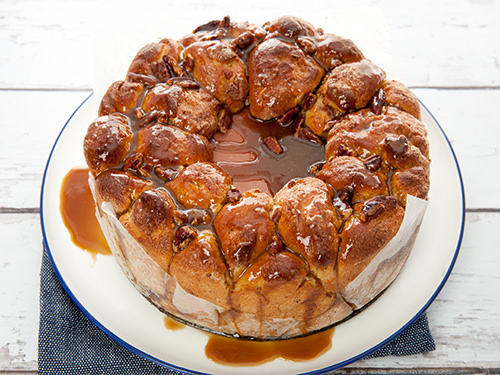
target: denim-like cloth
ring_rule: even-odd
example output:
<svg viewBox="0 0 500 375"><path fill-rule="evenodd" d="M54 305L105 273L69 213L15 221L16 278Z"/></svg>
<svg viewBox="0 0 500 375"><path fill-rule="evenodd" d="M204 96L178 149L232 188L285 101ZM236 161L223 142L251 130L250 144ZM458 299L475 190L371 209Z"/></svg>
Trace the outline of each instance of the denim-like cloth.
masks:
<svg viewBox="0 0 500 375"><path fill-rule="evenodd" d="M73 302L62 286L53 269L48 256L44 250L41 269L40 294L40 318L38 359L40 375L53 374L91 375L95 374L103 375L114 374L133 375L137 374L146 375L180 374L180 372L158 365L130 351L110 338L87 318ZM427 318L424 313L418 320L403 333L391 342L371 354L366 358L394 355L399 356L415 354L431 351L435 349L435 344L429 329Z"/></svg>

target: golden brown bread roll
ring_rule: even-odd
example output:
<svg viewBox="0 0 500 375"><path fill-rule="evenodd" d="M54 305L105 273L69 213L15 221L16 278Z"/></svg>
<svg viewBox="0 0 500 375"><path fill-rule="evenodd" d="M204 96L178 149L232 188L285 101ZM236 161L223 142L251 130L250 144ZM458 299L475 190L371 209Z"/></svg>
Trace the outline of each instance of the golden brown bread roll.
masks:
<svg viewBox="0 0 500 375"><path fill-rule="evenodd" d="M132 135L126 118L120 115L101 116L93 122L89 127L84 140L84 153L86 161L92 173L96 175L104 171L117 166L125 159L130 150Z"/></svg>
<svg viewBox="0 0 500 375"><path fill-rule="evenodd" d="M173 80L171 84L157 84L146 94L142 108L147 113L158 111L158 119L165 123L171 123L190 132L202 135L208 138L212 137L216 131L219 123L219 113L221 109L221 105L215 98L202 88L194 81L190 79L184 79L180 80Z"/></svg>
<svg viewBox="0 0 500 375"><path fill-rule="evenodd" d="M237 112L243 108L248 92L248 82L246 76L244 63L228 43L224 41L214 40L196 42L189 45L184 52L185 58L191 61L189 69L193 76L210 92L221 102L227 105L231 112Z"/></svg>
<svg viewBox="0 0 500 375"><path fill-rule="evenodd" d="M288 43L277 38L270 38L259 44L250 54L248 64L250 91L250 110L253 116L263 120L267 120L281 116L301 103L307 93L313 90L319 83L323 75L324 71L314 60L295 44ZM286 85L281 84L286 81Z"/></svg>
<svg viewBox="0 0 500 375"><path fill-rule="evenodd" d="M168 184L168 188L174 193L178 201L186 208L199 207L209 209L215 214L220 210L227 199L227 194L231 187L231 177L219 167L212 163L205 163L198 162L188 166L172 181Z"/></svg>
<svg viewBox="0 0 500 375"><path fill-rule="evenodd" d="M167 271L173 251L172 248L174 221L173 217L175 206L172 200L164 188L156 188L158 189L147 190L142 193L133 204L130 211L120 217L120 221L126 230L143 246L146 251L163 270Z"/></svg>
<svg viewBox="0 0 500 375"><path fill-rule="evenodd" d="M275 226L270 217L270 212L273 205L273 199L266 194L258 190L251 190L243 194L242 198L236 202L225 205L216 217L214 221L214 227L219 239L229 268L234 279L238 279L244 270L262 253L266 250L271 240L275 234Z"/></svg>
<svg viewBox="0 0 500 375"><path fill-rule="evenodd" d="M144 156L145 160L152 165L169 166L177 166L188 165L200 161L211 161L213 157L213 151L211 146L205 137L192 133L186 131L171 125L154 124L138 131L138 142L137 151Z"/></svg>
<svg viewBox="0 0 500 375"><path fill-rule="evenodd" d="M110 246L127 276L140 292L159 309L200 328L238 337L283 339L315 332L340 322L374 298L393 281L403 265L414 240L414 234L402 239L397 237L408 205L408 194L426 200L430 183L429 143L425 126L420 120L420 104L407 87L396 81L387 79L384 71L366 57L351 40L317 29L308 22L292 16L284 16L260 26L246 22L233 22L227 17L202 25L177 41L168 38L145 46L136 54L123 81L113 82L101 101L97 119L89 126L84 142L84 151L103 228L112 242ZM405 244L388 254L387 248L394 238ZM272 185L276 195L256 188Z"/></svg>

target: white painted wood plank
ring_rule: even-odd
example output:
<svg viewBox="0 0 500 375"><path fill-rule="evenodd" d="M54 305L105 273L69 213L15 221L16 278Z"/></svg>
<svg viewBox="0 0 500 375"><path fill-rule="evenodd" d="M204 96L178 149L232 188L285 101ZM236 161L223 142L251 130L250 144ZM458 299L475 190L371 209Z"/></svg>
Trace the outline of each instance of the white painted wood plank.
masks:
<svg viewBox="0 0 500 375"><path fill-rule="evenodd" d="M2 136L2 145L0 153L0 207L29 208L39 207L41 180L50 151L59 133L68 119L82 101L88 96L90 92L54 91L0 91L0 102L3 108L0 120L0 129Z"/></svg>
<svg viewBox="0 0 500 375"><path fill-rule="evenodd" d="M500 267L500 244L496 239L496 234L500 225L500 213L468 213L462 248L453 271L446 285L428 310L428 319L437 346L436 351L427 354L398 358L377 359L358 362L353 366L384 367L442 367L471 367L500 368L500 301L499 297L500 281L498 274Z"/></svg>
<svg viewBox="0 0 500 375"><path fill-rule="evenodd" d="M497 274L500 267L500 244L493 240L500 223L500 213L469 213L467 217L467 224L462 247L457 262L448 282L428 311L429 322L437 347L436 351L427 354L404 357L389 357L356 362L350 367L373 368L397 367L403 369L410 369L416 367L432 368L443 367L469 367L500 368L500 314L500 301L497 294L500 289L500 279ZM0 283L11 287L0 289L0 370L10 370L18 368L27 370L36 369L36 348L38 313L38 293L39 271L42 249L38 216L30 214L0 214L0 237L5 242L0 261Z"/></svg>
<svg viewBox="0 0 500 375"><path fill-rule="evenodd" d="M2 241L2 249L0 256L0 370L27 370L36 369L37 363L37 345L39 314L39 275L42 251L42 239L38 214L2 214L0 218L0 237Z"/></svg>
<svg viewBox="0 0 500 375"><path fill-rule="evenodd" d="M338 30L328 30L354 39L369 57L374 59L384 68L410 86L500 86L500 45L494 42L500 34L500 1L432 0L419 1L416 6L404 7L396 0L372 1L362 0L352 4L336 4L326 0L316 1L314 6L304 7L302 2L292 3L288 0L254 1L249 4L225 0L210 2L198 0L175 1L171 0L153 0L138 9L136 3L131 1L113 2L47 0L42 2L35 0L3 0L0 4L0 51L9 51L0 55L0 88L89 88L93 87L92 57L93 33L95 21L102 23L97 29L107 24L113 25L112 35L101 35L101 40L113 47L113 34L123 34L128 40L135 30L154 27L160 37L171 36L162 33L172 24L182 25L183 33L212 18L222 18L226 13L241 21L253 17L268 20L285 13L298 15L306 19L320 22L317 26L343 24ZM165 14L165 24L151 18L158 14ZM378 45L372 43L374 33L379 33L376 38L384 47L382 52Z"/></svg>
<svg viewBox="0 0 500 375"><path fill-rule="evenodd" d="M441 90L419 89L414 91L417 95L434 115L448 137L457 157L461 170L465 187L467 208L500 208L500 143L500 119L497 115L500 101L500 90Z"/></svg>
<svg viewBox="0 0 500 375"><path fill-rule="evenodd" d="M0 207L28 208L38 207L41 178L51 148L60 130L77 106L88 96L90 92L30 91L0 91L0 103L8 108L0 119L0 129L5 140L0 153ZM415 93L435 116L448 137L457 156L463 176L466 192L467 208L500 208L500 177L497 172L500 164L500 121L497 115L497 107L500 102L500 90L452 90L414 89Z"/></svg>

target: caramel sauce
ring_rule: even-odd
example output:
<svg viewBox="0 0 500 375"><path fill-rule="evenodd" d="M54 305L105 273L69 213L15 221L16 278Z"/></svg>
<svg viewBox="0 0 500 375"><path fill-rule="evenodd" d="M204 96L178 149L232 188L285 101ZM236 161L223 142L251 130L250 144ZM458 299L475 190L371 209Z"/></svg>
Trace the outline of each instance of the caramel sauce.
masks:
<svg viewBox="0 0 500 375"><path fill-rule="evenodd" d="M66 175L63 180L60 194L61 200L60 208L63 220L70 233L72 241L79 247L90 252L94 257L96 254L111 255L110 250L95 215L95 205L88 182L89 172L88 168L72 168Z"/></svg>
<svg viewBox="0 0 500 375"><path fill-rule="evenodd" d="M181 330L185 328L185 325L169 317L170 316L165 315L164 318L164 325L168 330L175 331Z"/></svg>
<svg viewBox="0 0 500 375"><path fill-rule="evenodd" d="M234 366L256 366L280 358L293 361L303 361L315 359L323 354L331 348L331 340L334 330L333 328L322 332L307 336L289 340L269 341L248 341L211 334L205 349L206 356L219 364Z"/></svg>
<svg viewBox="0 0 500 375"><path fill-rule="evenodd" d="M225 134L216 133L211 141L214 148L214 162L232 176L234 185L242 192L255 188L259 188L273 197L288 181L309 175L309 167L316 163L324 161L324 146L307 141L293 136L291 126L284 126L272 120L264 122L254 119L250 114L249 107L233 115L231 126ZM270 136L275 137L283 148L284 152L280 154L275 154L263 143L263 139Z"/></svg>

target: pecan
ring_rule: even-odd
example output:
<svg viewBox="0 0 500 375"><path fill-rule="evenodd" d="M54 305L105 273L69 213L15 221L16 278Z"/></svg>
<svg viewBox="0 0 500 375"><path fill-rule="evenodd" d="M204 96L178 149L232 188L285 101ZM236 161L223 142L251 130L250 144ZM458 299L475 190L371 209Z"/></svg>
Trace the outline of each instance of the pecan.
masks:
<svg viewBox="0 0 500 375"><path fill-rule="evenodd" d="M227 198L230 203L234 203L239 201L242 197L242 196L241 192L235 187L233 186L228 190L227 194Z"/></svg>
<svg viewBox="0 0 500 375"><path fill-rule="evenodd" d="M167 182L171 181L178 175L178 171L175 170L171 168L161 166L157 166L154 170L156 175L157 176L161 179Z"/></svg>
<svg viewBox="0 0 500 375"><path fill-rule="evenodd" d="M305 97L303 107L304 111L306 111L310 109L312 107L316 100L316 95L315 95L311 92L309 92Z"/></svg>
<svg viewBox="0 0 500 375"><path fill-rule="evenodd" d="M297 106L293 108L284 113L283 115L279 117L277 121L282 125L288 124L297 113L299 112L300 108L301 107Z"/></svg>
<svg viewBox="0 0 500 375"><path fill-rule="evenodd" d="M382 213L385 207L381 201L375 198L365 202L365 203L360 214L360 219L365 222L377 216Z"/></svg>
<svg viewBox="0 0 500 375"><path fill-rule="evenodd" d="M214 20L199 26L193 31L193 33L197 33L203 31L211 31L215 29L220 25L221 21L217 20Z"/></svg>
<svg viewBox="0 0 500 375"><path fill-rule="evenodd" d="M159 115L159 111L155 110L154 110L144 115L143 115L137 123L136 125L138 128L142 128L157 120L155 119L157 119Z"/></svg>
<svg viewBox="0 0 500 375"><path fill-rule="evenodd" d="M336 152L336 156L356 156L356 152L353 150L342 144L338 146Z"/></svg>
<svg viewBox="0 0 500 375"><path fill-rule="evenodd" d="M264 137L263 141L267 148L275 154L280 154L284 152L283 147L281 146L275 136L269 136L265 138Z"/></svg>
<svg viewBox="0 0 500 375"><path fill-rule="evenodd" d="M179 67L179 66L177 62L172 56L168 55L164 55L163 54L162 59L168 67L170 71L172 76L177 77L184 77L188 75Z"/></svg>
<svg viewBox="0 0 500 375"><path fill-rule="evenodd" d="M204 35L200 38L200 41L208 41L212 40L225 38L227 33L226 29L222 28L218 28L215 30L211 31Z"/></svg>
<svg viewBox="0 0 500 375"><path fill-rule="evenodd" d="M268 251L272 253L279 253L285 250L285 246L281 238L280 237L275 235L272 239L268 246Z"/></svg>
<svg viewBox="0 0 500 375"><path fill-rule="evenodd" d="M182 250L188 246L197 236L196 230L190 227L186 226L182 226L176 231L173 243L173 248L174 252L178 252Z"/></svg>
<svg viewBox="0 0 500 375"><path fill-rule="evenodd" d="M156 84L156 79L148 75L139 74L131 72L130 71L127 75L127 79L131 82L144 84L146 86L152 86Z"/></svg>
<svg viewBox="0 0 500 375"><path fill-rule="evenodd" d="M373 154L364 160L364 165L369 171L373 172L377 170L381 167L382 163L382 161L381 157L375 154Z"/></svg>
<svg viewBox="0 0 500 375"><path fill-rule="evenodd" d="M139 167L136 171L137 174L142 177L150 180L151 174L153 172L153 168L151 165L144 163L139 166Z"/></svg>
<svg viewBox="0 0 500 375"><path fill-rule="evenodd" d="M325 162L316 162L308 167L308 173L312 175L314 175L322 169L325 164Z"/></svg>
<svg viewBox="0 0 500 375"><path fill-rule="evenodd" d="M314 55L312 54L316 53L317 49L316 45L312 39L307 37L298 37L296 41L298 45L304 49L309 55Z"/></svg>
<svg viewBox="0 0 500 375"><path fill-rule="evenodd" d="M278 223L282 213L282 206L278 206L277 205L273 206L270 212L270 216L271 220L275 223Z"/></svg>
<svg viewBox="0 0 500 375"><path fill-rule="evenodd" d="M255 36L253 32L249 31L245 31L233 40L231 43L234 47L241 49L245 49L251 45L255 40Z"/></svg>
<svg viewBox="0 0 500 375"><path fill-rule="evenodd" d="M168 68L166 64L163 60L159 60L161 61L157 61L151 62L150 66L153 74L155 75L160 82L166 82L171 76L171 75Z"/></svg>
<svg viewBox="0 0 500 375"><path fill-rule="evenodd" d="M370 106L370 110L376 115L380 115L382 112L383 107L385 103L385 93L383 89L379 87L379 89L375 91L375 93L372 98Z"/></svg>
<svg viewBox="0 0 500 375"><path fill-rule="evenodd" d="M184 88L185 89L199 89L202 87L197 82L192 79L188 77L175 77L168 80L167 84L171 85L175 84L180 86Z"/></svg>
<svg viewBox="0 0 500 375"><path fill-rule="evenodd" d="M343 220L348 220L348 219L352 214L352 209L349 202L342 201L339 197L338 197L333 200L333 204L338 213L340 214Z"/></svg>
<svg viewBox="0 0 500 375"><path fill-rule="evenodd" d="M338 197L342 202L350 204L352 203L353 193L354 195L354 190L353 186L349 186L346 186L339 192Z"/></svg>
<svg viewBox="0 0 500 375"><path fill-rule="evenodd" d="M305 119L304 115L299 115L301 116L296 117L291 126L292 126L292 130L295 137L298 137L299 133L300 130L305 121Z"/></svg>
<svg viewBox="0 0 500 375"><path fill-rule="evenodd" d="M222 108L218 114L218 130L223 134L225 134L229 128L230 125L232 120L231 113L227 108L223 107Z"/></svg>
<svg viewBox="0 0 500 375"><path fill-rule="evenodd" d="M396 157L401 155L405 153L407 151L408 147L408 140L404 135L400 135L399 137L395 135L388 135L383 141L384 145L388 151L392 153Z"/></svg>
<svg viewBox="0 0 500 375"><path fill-rule="evenodd" d="M189 219L189 217L188 213L184 211L176 210L173 215L174 220L179 226L184 224L188 223Z"/></svg>
<svg viewBox="0 0 500 375"><path fill-rule="evenodd" d="M230 18L229 16L225 16L220 22L218 26L218 28L226 28L226 29L230 27Z"/></svg>
<svg viewBox="0 0 500 375"><path fill-rule="evenodd" d="M299 131L297 137L308 141L314 143L320 144L322 143L320 138L310 129L306 127L302 127Z"/></svg>
<svg viewBox="0 0 500 375"><path fill-rule="evenodd" d="M193 70L195 64L195 60L193 56L189 54L187 54L182 62L182 67L183 67L185 71L190 72Z"/></svg>
<svg viewBox="0 0 500 375"><path fill-rule="evenodd" d="M141 166L144 162L143 154L139 153L135 153L130 156L125 160L122 168L125 170L133 170L137 171Z"/></svg>

